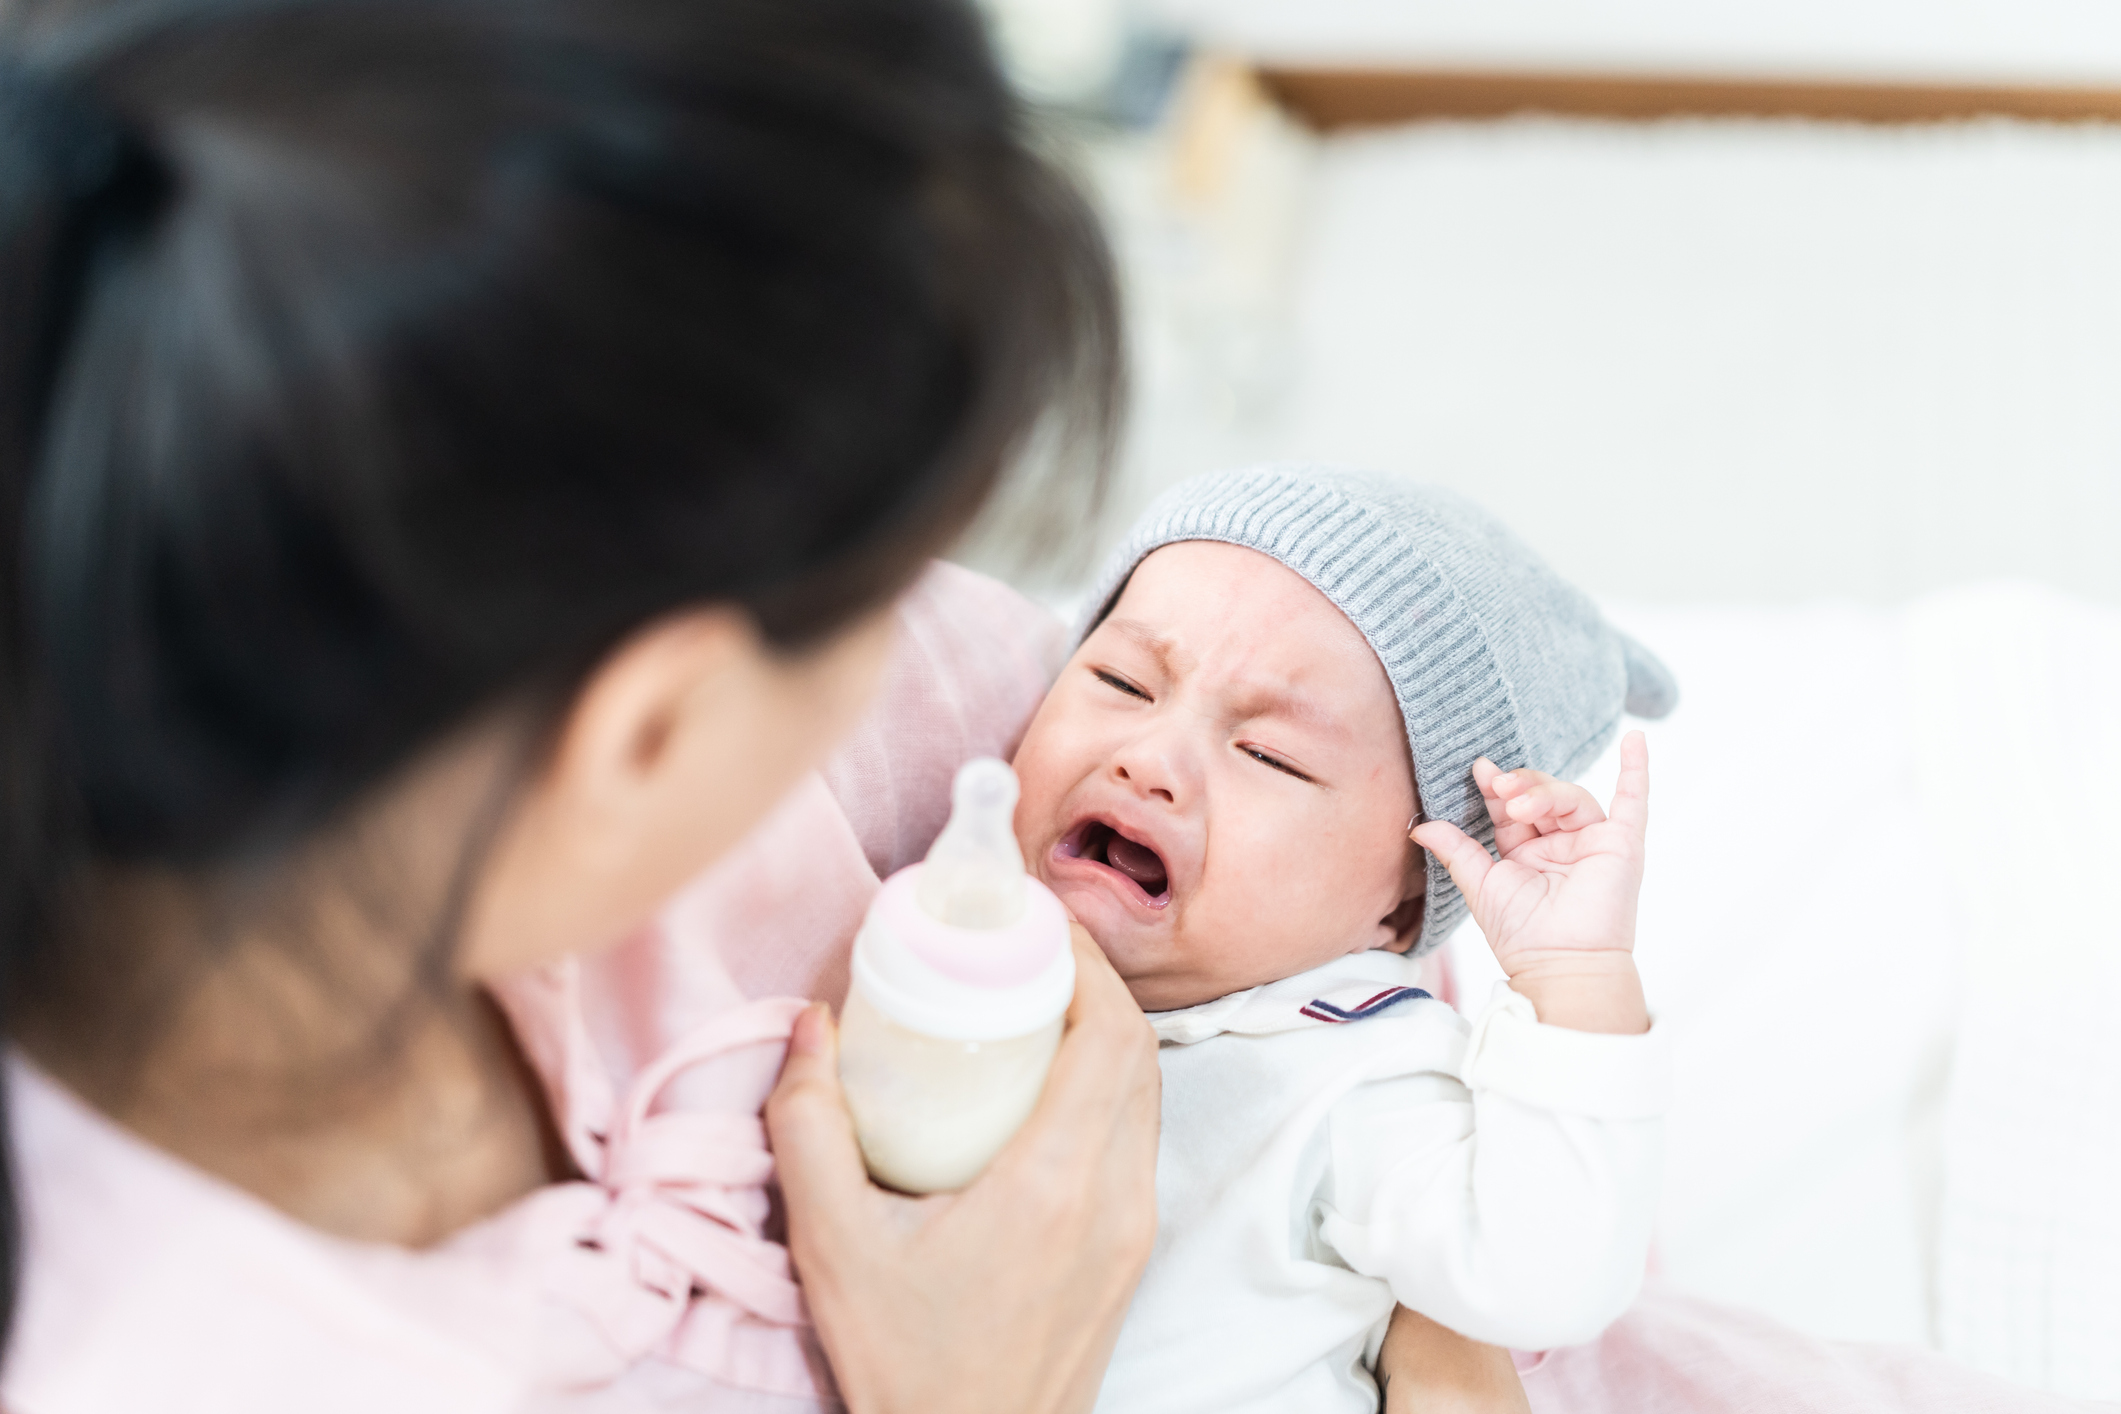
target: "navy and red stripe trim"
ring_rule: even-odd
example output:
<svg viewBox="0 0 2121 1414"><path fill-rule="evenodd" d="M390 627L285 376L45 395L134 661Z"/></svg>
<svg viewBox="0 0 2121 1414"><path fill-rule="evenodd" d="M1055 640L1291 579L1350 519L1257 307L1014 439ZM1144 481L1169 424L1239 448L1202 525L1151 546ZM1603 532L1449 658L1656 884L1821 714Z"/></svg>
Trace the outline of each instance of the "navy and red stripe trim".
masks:
<svg viewBox="0 0 2121 1414"><path fill-rule="evenodd" d="M1322 999L1315 999L1300 1009L1301 1014L1310 1019L1337 1024L1362 1020L1376 1015L1402 1002L1415 999L1429 999L1432 995L1422 988L1399 986L1381 991L1352 1009L1344 1009Z"/></svg>

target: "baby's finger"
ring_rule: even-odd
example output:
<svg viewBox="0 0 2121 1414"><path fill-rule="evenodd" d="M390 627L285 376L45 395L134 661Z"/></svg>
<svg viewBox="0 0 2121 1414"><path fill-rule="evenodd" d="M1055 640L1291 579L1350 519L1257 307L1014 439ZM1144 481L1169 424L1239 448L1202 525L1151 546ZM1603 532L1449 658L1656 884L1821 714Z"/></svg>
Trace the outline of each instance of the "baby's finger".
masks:
<svg viewBox="0 0 2121 1414"><path fill-rule="evenodd" d="M1479 890L1494 862L1485 848L1453 824L1443 821L1428 821L1416 827L1409 837L1443 862L1453 881L1469 900L1477 898Z"/></svg>
<svg viewBox="0 0 2121 1414"><path fill-rule="evenodd" d="M1603 822L1606 817L1595 797L1581 786L1538 771L1523 769L1496 778L1496 788L1504 793L1508 815L1513 822L1537 825L1543 833L1581 829Z"/></svg>
<svg viewBox="0 0 2121 1414"><path fill-rule="evenodd" d="M1643 731L1633 730L1623 739L1620 752L1621 765L1611 809L1612 820L1625 826L1639 838L1646 834L1648 815L1649 778L1647 741Z"/></svg>
<svg viewBox="0 0 2121 1414"><path fill-rule="evenodd" d="M1504 857L1529 840L1537 838L1540 832L1537 823L1519 821L1513 817L1504 798L1499 792L1495 783L1506 776L1495 763L1483 756L1474 761L1473 772L1476 787L1481 791L1485 808L1496 829L1495 844L1497 852Z"/></svg>

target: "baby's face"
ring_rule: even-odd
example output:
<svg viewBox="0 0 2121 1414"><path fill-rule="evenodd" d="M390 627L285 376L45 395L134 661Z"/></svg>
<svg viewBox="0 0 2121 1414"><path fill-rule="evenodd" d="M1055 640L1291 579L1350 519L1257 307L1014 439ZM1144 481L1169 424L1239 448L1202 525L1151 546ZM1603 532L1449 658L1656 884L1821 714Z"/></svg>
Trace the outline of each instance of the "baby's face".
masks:
<svg viewBox="0 0 2121 1414"><path fill-rule="evenodd" d="M1016 822L1028 865L1088 928L1146 1010L1171 1010L1294 974L1346 953L1407 944L1420 914L1421 854L1406 838L1416 799L1402 721L1384 668L1351 622L1307 580L1260 552L1215 542L1185 542L1157 549L1137 568L1112 612L1072 658L1029 728L1014 763L1023 787Z"/></svg>

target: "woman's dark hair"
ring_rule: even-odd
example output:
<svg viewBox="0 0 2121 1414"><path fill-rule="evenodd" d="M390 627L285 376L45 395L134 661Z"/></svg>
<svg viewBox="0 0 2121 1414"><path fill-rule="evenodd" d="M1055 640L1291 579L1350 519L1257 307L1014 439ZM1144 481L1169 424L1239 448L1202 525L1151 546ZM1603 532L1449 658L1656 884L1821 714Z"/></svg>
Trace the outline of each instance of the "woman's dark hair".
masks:
<svg viewBox="0 0 2121 1414"><path fill-rule="evenodd" d="M953 0L285 0L102 9L0 53L0 967L10 1021L32 1014L71 946L58 900L108 866L199 871L292 848L449 730L516 700L560 704L615 641L661 612L708 601L745 605L773 642L799 648L883 601L967 523L1034 422L1059 399L1109 437L1119 367L1113 285L1092 217L1032 150L973 12ZM18 1281L11 1184L4 1194L0 1322Z"/></svg>

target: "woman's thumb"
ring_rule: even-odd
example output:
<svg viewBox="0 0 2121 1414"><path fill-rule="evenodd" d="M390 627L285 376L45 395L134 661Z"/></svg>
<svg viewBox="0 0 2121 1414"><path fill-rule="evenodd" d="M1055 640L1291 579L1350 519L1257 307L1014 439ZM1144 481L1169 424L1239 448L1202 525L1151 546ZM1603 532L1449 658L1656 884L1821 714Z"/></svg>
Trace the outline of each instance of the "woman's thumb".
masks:
<svg viewBox="0 0 2121 1414"><path fill-rule="evenodd" d="M771 1147L775 1155L782 1191L791 1212L840 1212L849 1192L867 1185L865 1171L838 1074L837 1031L826 1004L815 1003L797 1016L780 1076L763 1112Z"/></svg>

